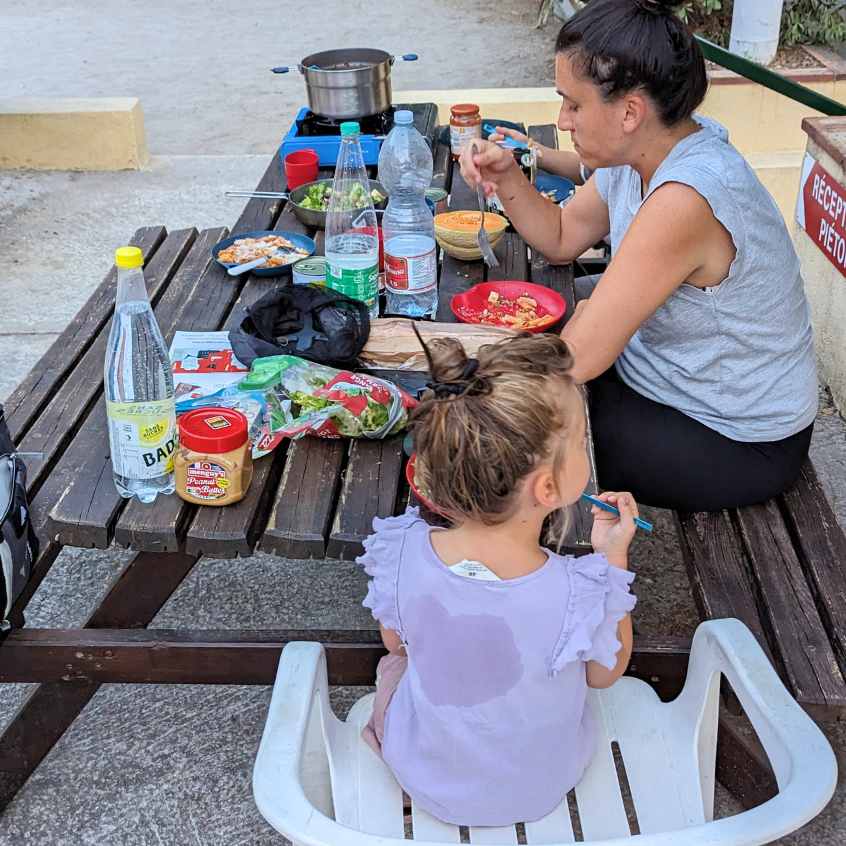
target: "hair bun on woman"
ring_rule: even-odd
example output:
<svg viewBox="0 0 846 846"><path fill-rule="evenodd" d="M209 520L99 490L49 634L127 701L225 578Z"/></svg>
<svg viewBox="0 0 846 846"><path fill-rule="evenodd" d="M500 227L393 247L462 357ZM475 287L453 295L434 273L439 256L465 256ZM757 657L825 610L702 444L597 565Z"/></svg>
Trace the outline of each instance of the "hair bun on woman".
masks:
<svg viewBox="0 0 846 846"><path fill-rule="evenodd" d="M669 15L673 14L675 9L682 5L681 0L634 0L635 5L643 11L656 15Z"/></svg>

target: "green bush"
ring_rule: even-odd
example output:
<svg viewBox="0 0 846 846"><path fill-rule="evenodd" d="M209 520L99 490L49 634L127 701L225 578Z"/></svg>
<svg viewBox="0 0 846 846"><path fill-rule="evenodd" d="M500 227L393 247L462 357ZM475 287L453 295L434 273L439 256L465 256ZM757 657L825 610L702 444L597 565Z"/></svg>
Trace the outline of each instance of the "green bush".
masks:
<svg viewBox="0 0 846 846"><path fill-rule="evenodd" d="M799 44L819 44L830 45L846 41L846 22L843 15L846 3L835 0L796 0L785 9L782 19L780 40L783 47Z"/></svg>
<svg viewBox="0 0 846 846"><path fill-rule="evenodd" d="M782 46L792 46L800 44L819 44L830 45L846 41L846 20L844 14L846 3L841 0L795 0L786 2L782 17L780 42ZM723 46L728 46L731 24L732 0L691 0L682 7L680 14L695 31Z"/></svg>

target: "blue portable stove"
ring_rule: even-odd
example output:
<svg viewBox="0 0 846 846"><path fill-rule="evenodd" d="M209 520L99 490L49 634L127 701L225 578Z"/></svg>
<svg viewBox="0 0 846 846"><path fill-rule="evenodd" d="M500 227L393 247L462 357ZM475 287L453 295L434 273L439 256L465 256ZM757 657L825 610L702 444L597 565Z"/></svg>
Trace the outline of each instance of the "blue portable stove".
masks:
<svg viewBox="0 0 846 846"><path fill-rule="evenodd" d="M321 116L304 107L299 112L293 124L285 136L279 150L280 160L290 153L301 149L314 149L318 154L320 167L335 167L340 146L340 126L343 121ZM388 111L358 119L361 129L360 141L366 165L373 166L377 164L381 145L393 125L393 111L406 108L414 113L414 125L434 150L437 122L437 106L433 103L417 104L396 104Z"/></svg>

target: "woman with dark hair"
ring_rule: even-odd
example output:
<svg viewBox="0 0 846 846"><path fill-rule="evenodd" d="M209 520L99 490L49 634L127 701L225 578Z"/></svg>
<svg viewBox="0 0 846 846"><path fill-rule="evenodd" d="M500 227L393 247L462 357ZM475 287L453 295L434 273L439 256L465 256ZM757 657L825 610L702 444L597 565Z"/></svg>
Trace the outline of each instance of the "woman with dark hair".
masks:
<svg viewBox="0 0 846 846"><path fill-rule="evenodd" d="M488 141L461 155L464 180L499 196L511 221L527 242L554 262L570 262L609 234L613 258L588 298L582 300L562 334L575 355L574 378L588 384L599 484L606 489L629 490L645 504L688 511L712 510L760 502L785 490L797 477L808 450L817 407L816 364L808 309L798 258L776 204L717 122L694 114L706 94L707 78L702 52L668 0L594 0L562 26L556 45L556 85L563 102L557 126L570 133L577 155L593 175L563 209L547 201L524 178L511 153Z"/></svg>

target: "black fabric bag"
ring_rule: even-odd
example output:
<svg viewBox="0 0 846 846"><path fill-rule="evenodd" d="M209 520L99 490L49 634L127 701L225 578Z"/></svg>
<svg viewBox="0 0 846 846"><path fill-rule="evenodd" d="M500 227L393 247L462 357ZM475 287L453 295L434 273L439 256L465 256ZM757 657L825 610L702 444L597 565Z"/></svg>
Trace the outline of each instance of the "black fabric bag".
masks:
<svg viewBox="0 0 846 846"><path fill-rule="evenodd" d="M31 524L26 492L26 469L24 463L14 452L14 447L5 422L2 406L0 406L0 631L8 631L11 627L9 615L12 606L22 591L30 576L32 565L38 555L38 542Z"/></svg>
<svg viewBox="0 0 846 846"><path fill-rule="evenodd" d="M367 340L371 328L367 305L321 285L292 285L270 291L246 310L246 316L237 328L230 330L229 339L234 353L243 364L250 366L255 358L279 355L292 355L331 366L350 369L356 367L357 359Z"/></svg>

